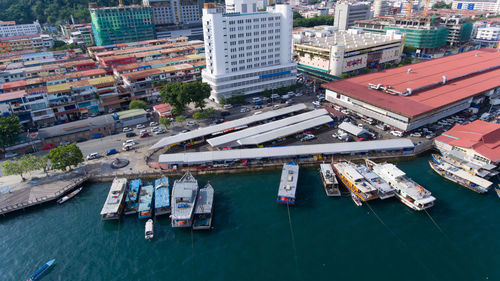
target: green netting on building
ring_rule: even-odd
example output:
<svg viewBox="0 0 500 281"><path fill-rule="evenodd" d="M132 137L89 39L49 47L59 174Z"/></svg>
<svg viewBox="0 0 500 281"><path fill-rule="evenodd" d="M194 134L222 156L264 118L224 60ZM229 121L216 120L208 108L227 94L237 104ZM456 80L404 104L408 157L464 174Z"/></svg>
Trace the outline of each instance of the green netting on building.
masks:
<svg viewBox="0 0 500 281"><path fill-rule="evenodd" d="M91 19L91 23L95 39L95 44L98 46L114 44L155 39L155 27L152 21L152 11L149 7L132 6L127 7L118 7L94 9L90 9Z"/></svg>
<svg viewBox="0 0 500 281"><path fill-rule="evenodd" d="M399 27L395 27L385 26L383 30L398 30L406 34L405 46L412 46L418 48L433 48L440 47L446 45L449 29L445 27L436 29L415 29Z"/></svg>
<svg viewBox="0 0 500 281"><path fill-rule="evenodd" d="M470 40L472 32L473 26L473 24L471 23L467 23L463 24L460 36L460 42L466 42Z"/></svg>

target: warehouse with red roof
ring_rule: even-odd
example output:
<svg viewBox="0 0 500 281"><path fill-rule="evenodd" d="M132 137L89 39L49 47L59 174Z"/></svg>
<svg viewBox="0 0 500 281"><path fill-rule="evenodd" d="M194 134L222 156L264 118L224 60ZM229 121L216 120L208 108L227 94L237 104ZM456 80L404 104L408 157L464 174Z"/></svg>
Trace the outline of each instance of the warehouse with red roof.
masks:
<svg viewBox="0 0 500 281"><path fill-rule="evenodd" d="M498 96L497 90L500 86L500 53L495 49L481 49L414 64L327 83L322 85L326 90L326 99L331 102L363 115L374 119L403 131L410 131L468 108L474 100L483 97L494 98Z"/></svg>

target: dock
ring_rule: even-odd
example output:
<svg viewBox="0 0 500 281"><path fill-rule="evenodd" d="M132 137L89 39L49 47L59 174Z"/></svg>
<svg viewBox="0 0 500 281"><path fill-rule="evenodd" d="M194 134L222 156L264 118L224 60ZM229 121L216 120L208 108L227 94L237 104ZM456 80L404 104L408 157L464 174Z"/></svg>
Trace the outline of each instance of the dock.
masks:
<svg viewBox="0 0 500 281"><path fill-rule="evenodd" d="M0 195L0 215L4 215L11 212L28 208L37 205L56 200L63 196L77 187L89 180L90 175L83 173L73 172L66 175L62 175L51 178L44 179L38 182L33 180L25 183L27 186L17 190L7 192Z"/></svg>

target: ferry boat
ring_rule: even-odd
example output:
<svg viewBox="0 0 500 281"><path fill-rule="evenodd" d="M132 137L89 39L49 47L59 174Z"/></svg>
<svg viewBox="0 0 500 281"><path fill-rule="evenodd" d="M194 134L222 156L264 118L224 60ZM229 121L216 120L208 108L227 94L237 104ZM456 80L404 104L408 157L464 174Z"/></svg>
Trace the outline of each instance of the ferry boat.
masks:
<svg viewBox="0 0 500 281"><path fill-rule="evenodd" d="M152 185L148 185L141 188L139 195L139 196L138 218L141 219L151 218L152 216L152 212L153 206L152 204L154 189Z"/></svg>
<svg viewBox="0 0 500 281"><path fill-rule="evenodd" d="M101 211L101 216L102 220L108 220L119 219L123 210L124 206L124 201L125 195L127 191L127 178L115 178L112 183L107 198Z"/></svg>
<svg viewBox="0 0 500 281"><path fill-rule="evenodd" d="M198 194L199 189L197 181L188 170L179 180L175 181L173 185L172 196L172 208L171 221L172 227L191 227L193 220L194 208Z"/></svg>
<svg viewBox="0 0 500 281"><path fill-rule="evenodd" d="M341 192L340 191L338 182L331 165L323 163L324 164L320 164L320 174L323 184L326 195L330 197L333 196L341 196Z"/></svg>
<svg viewBox="0 0 500 281"><path fill-rule="evenodd" d="M59 204L63 204L63 203L77 195L83 188L84 187L81 187L77 189L57 200L58 205Z"/></svg>
<svg viewBox="0 0 500 281"><path fill-rule="evenodd" d="M355 168L355 165L349 162L337 162L333 164L333 169L335 173L347 189L361 199L362 202L378 198L377 189L370 184Z"/></svg>
<svg viewBox="0 0 500 281"><path fill-rule="evenodd" d="M125 215L128 215L137 213L138 208L139 204L138 201L140 189L142 185L142 181L139 179L135 179L130 182L129 189L125 202L126 202L125 211L124 210Z"/></svg>
<svg viewBox="0 0 500 281"><path fill-rule="evenodd" d="M193 230L199 230L210 229L212 220L212 216L214 199L214 188L208 183L204 188L200 188L196 202L195 207L194 213L193 226L192 225Z"/></svg>
<svg viewBox="0 0 500 281"><path fill-rule="evenodd" d="M487 164L485 163L481 165L476 164L461 158L461 155L457 152L451 151L440 155L436 154L432 154L432 158L435 159L439 158L441 160L437 162L445 161L452 165L456 166L473 175L486 179L488 179L499 174L499 170L498 172L495 165Z"/></svg>
<svg viewBox="0 0 500 281"><path fill-rule="evenodd" d="M484 193L488 192L493 183L487 180L469 173L459 167L452 165L441 158L440 155L433 154L432 157L434 159L429 161L429 164L434 171L446 179L458 184L469 189L478 193Z"/></svg>
<svg viewBox="0 0 500 281"><path fill-rule="evenodd" d="M277 202L282 204L295 205L295 198L299 173L299 166L294 162L292 161L287 164L283 165L280 183L278 193Z"/></svg>
<svg viewBox="0 0 500 281"><path fill-rule="evenodd" d="M148 220L145 225L145 238L146 240L150 240L153 239L154 235L154 224L152 219L148 219Z"/></svg>
<svg viewBox="0 0 500 281"><path fill-rule="evenodd" d="M394 193L395 189L379 176L371 170L369 169L364 165L355 165L356 170L374 187L376 188L378 197L379 198L383 200L394 196Z"/></svg>
<svg viewBox="0 0 500 281"><path fill-rule="evenodd" d="M45 264L34 273L31 275L29 279L26 280L30 281L33 281L38 279L54 264L55 260L56 259L52 259Z"/></svg>
<svg viewBox="0 0 500 281"><path fill-rule="evenodd" d="M430 192L406 176L407 175L393 164L388 163L378 164L372 161L367 160L368 167L371 169L395 189L395 196L398 197L401 202L414 210L420 211L432 207L436 198L432 196Z"/></svg>
<svg viewBox="0 0 500 281"><path fill-rule="evenodd" d="M165 214L169 214L171 212L170 195L169 181L167 177L163 177L158 179L155 181L155 195L154 193L155 201L154 199L155 208L154 215L157 216Z"/></svg>

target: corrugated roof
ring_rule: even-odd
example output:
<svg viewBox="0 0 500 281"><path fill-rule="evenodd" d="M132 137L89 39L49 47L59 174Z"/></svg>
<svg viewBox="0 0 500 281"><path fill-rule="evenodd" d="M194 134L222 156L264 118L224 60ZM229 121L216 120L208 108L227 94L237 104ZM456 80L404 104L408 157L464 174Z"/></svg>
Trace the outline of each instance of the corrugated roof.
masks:
<svg viewBox="0 0 500 281"><path fill-rule="evenodd" d="M324 144L290 146L243 149L237 149L218 151L192 152L186 153L181 153L163 154L159 156L159 162L163 164L196 164L223 161L229 161L245 159L278 158L286 158L320 154L325 155L359 153L371 151L385 151L407 149L411 149L415 147L410 139L390 139L388 140L380 140L360 142L348 142Z"/></svg>
<svg viewBox="0 0 500 281"><path fill-rule="evenodd" d="M70 84L68 83L65 83L61 84L51 85L47 86L47 93L54 93L59 92L66 91L70 90Z"/></svg>
<svg viewBox="0 0 500 281"><path fill-rule="evenodd" d="M113 83L115 82L115 78L112 76L104 76L106 77L101 77L90 79L88 80L91 85L97 85L107 83Z"/></svg>
<svg viewBox="0 0 500 281"><path fill-rule="evenodd" d="M26 94L26 92L24 91L15 91L17 92L6 93L0 94L0 101L6 101L21 98L25 96Z"/></svg>
<svg viewBox="0 0 500 281"><path fill-rule="evenodd" d="M130 109L132 110L121 111L117 113L117 114L121 120L122 119L139 115L143 115L147 113L144 109Z"/></svg>
<svg viewBox="0 0 500 281"><path fill-rule="evenodd" d="M26 80L20 80L18 81L6 82L1 85L2 89L4 90L16 88L23 87L27 86L26 85Z"/></svg>

